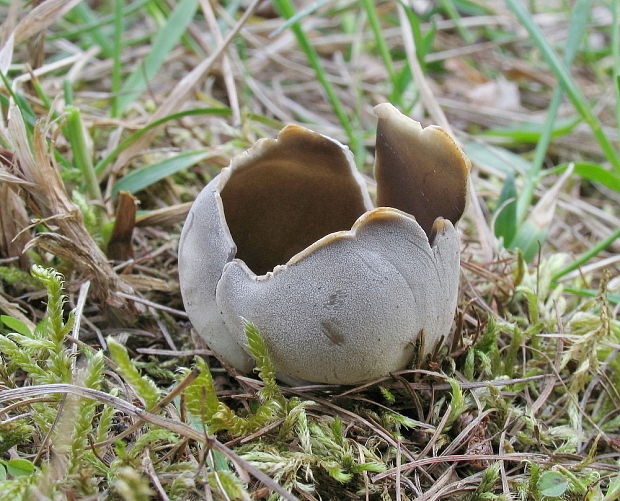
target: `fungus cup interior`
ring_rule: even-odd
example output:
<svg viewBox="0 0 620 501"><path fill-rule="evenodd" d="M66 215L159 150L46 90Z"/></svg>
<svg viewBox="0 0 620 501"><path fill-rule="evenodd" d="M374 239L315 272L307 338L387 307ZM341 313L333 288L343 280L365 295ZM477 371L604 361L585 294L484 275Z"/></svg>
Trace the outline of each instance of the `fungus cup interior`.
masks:
<svg viewBox="0 0 620 501"><path fill-rule="evenodd" d="M470 162L459 147L446 131L437 126L422 127L420 123L404 115L389 103L383 103L373 108L379 118L377 130L375 167L375 178L377 182L377 205L397 208L414 216L427 235L432 244L434 222L440 217L448 219L455 225L464 212L466 200L467 180L471 166Z"/></svg>
<svg viewBox="0 0 620 501"><path fill-rule="evenodd" d="M298 126L288 126L279 135L277 141L265 140L250 151L234 169L221 194L226 221L237 248L236 257L244 261L255 274L262 275L272 270L276 266L288 262L290 258L324 236L337 231L350 229L358 217L370 208L370 202L362 180L352 175L351 153L337 142Z"/></svg>
<svg viewBox="0 0 620 501"><path fill-rule="evenodd" d="M355 167L350 150L338 142L299 126L284 127L276 140L267 139L260 141L232 165L232 172L221 192L224 214L231 236L237 247L237 256L257 275L262 275L287 262L295 255L326 235L351 228L358 218L373 207L364 182ZM378 118L375 167L378 205L398 209L414 216L433 244L435 230L434 225L438 218L445 218L456 224L465 209L467 179L471 164L451 137L441 128L434 126L426 127L404 115L388 102L374 107Z"/></svg>

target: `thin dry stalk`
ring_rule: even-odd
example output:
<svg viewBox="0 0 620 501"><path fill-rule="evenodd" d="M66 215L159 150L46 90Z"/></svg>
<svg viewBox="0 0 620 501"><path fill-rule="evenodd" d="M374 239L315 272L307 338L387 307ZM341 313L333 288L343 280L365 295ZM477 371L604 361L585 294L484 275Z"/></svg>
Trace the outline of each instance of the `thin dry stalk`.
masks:
<svg viewBox="0 0 620 501"><path fill-rule="evenodd" d="M169 498L166 493L158 477L156 472L152 461L150 455L150 451L147 447L142 454L142 464L158 496L161 501L169 501Z"/></svg>
<svg viewBox="0 0 620 501"><path fill-rule="evenodd" d="M78 352L78 345L81 323L84 309L90 286L90 281L86 281L80 286L77 304L74 313L74 321L72 329L72 337L74 340L71 350L72 354L72 373L75 374Z"/></svg>
<svg viewBox="0 0 620 501"><path fill-rule="evenodd" d="M46 0L38 5L27 14L17 25L14 32L15 36L15 43L19 43L28 39L43 31L75 6L81 2L81 0Z"/></svg>
<svg viewBox="0 0 620 501"><path fill-rule="evenodd" d="M241 123L241 117L237 91L231 63L228 55L224 52L221 63L223 76L229 100L230 106L232 110L232 124L238 127ZM223 39L211 5L210 0L200 0L200 5L204 14L215 41L219 45L223 43Z"/></svg>

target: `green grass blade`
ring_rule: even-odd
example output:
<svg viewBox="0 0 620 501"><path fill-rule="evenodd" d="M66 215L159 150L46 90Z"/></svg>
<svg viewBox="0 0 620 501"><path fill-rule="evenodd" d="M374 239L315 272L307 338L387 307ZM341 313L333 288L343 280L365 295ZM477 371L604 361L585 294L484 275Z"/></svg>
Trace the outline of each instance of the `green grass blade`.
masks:
<svg viewBox="0 0 620 501"><path fill-rule="evenodd" d="M601 184L615 191L620 192L620 175L603 167L598 164L590 162L579 162L574 164L574 172L582 178L589 181ZM563 164L545 171L545 175L563 173L569 166L569 164Z"/></svg>
<svg viewBox="0 0 620 501"><path fill-rule="evenodd" d="M146 57L134 70L121 87L121 94L118 98L118 113L124 111L147 87L149 82L156 74L163 64L168 54L180 39L191 21L198 7L198 0L181 0L173 10L165 25L157 34L152 44L150 52Z"/></svg>
<svg viewBox="0 0 620 501"><path fill-rule="evenodd" d="M407 18L409 22L414 39L416 48L416 55L424 73L428 72L425 59L430 50L435 33L435 29L434 25L425 35L422 30L422 21L414 11L404 3L401 3L404 9ZM408 63L406 67L411 72Z"/></svg>
<svg viewBox="0 0 620 501"><path fill-rule="evenodd" d="M618 229L604 239L599 242L590 249L577 258L574 262L558 271L552 278L556 281L565 275L578 268L583 264L604 250L617 239L620 238L620 229Z"/></svg>
<svg viewBox="0 0 620 501"><path fill-rule="evenodd" d="M150 10L158 12L156 21L159 27L162 28L170 17L173 6L174 7L175 3L166 2L165 0L153 0L148 5L153 8ZM207 57L207 53L202 48L195 40L194 37L189 35L186 29L181 36L180 40L182 45L186 47L189 50L195 53L198 57L203 59ZM172 5L172 8L168 5Z"/></svg>
<svg viewBox="0 0 620 501"><path fill-rule="evenodd" d="M523 221L527 214L532 201L535 189L539 179L539 175L550 143L554 135L557 114L562 100L563 92L562 87L557 87L554 91L542 132L537 144L532 165L525 179L523 190L518 202L518 220ZM574 8L570 21L570 25L564 58L565 66L570 67L584 36L586 26L590 15L592 0L578 0Z"/></svg>
<svg viewBox="0 0 620 501"><path fill-rule="evenodd" d="M72 147L74 163L81 171L86 185L87 191L90 197L97 200L102 200L102 195L93 166L92 158L88 149L85 134L86 134L78 108L70 105L65 108L68 139Z"/></svg>
<svg viewBox="0 0 620 501"><path fill-rule="evenodd" d="M571 294L578 295L576 296L590 297L594 298L599 296L600 291L595 289L581 289L565 288L564 291ZM616 293L610 293L608 292L606 296L609 302L615 304L620 304L620 294Z"/></svg>
<svg viewBox="0 0 620 501"><path fill-rule="evenodd" d="M324 5L330 2L332 0L319 0L314 2L298 12L293 16L289 18L286 22L279 27L277 29L270 33L270 37L274 37L280 34L290 27L291 25L300 21L304 18L313 13Z"/></svg>
<svg viewBox="0 0 620 501"><path fill-rule="evenodd" d="M613 65L613 82L615 87L616 103L616 116L617 126L620 130L620 0L612 0L612 41L611 41Z"/></svg>
<svg viewBox="0 0 620 501"><path fill-rule="evenodd" d="M463 149L470 160L474 163L482 165L490 169L506 175L520 174L525 175L530 167L530 163L521 156L505 148L477 142L471 141L463 143Z"/></svg>
<svg viewBox="0 0 620 501"><path fill-rule="evenodd" d="M523 122L514 126L504 127L498 127L486 130L477 135L480 137L487 137L504 138L512 144L540 143L544 135L551 131L551 138L557 138L569 134L581 121L581 117L555 120L548 123L548 120L543 123L533 122ZM551 105L547 116L551 116Z"/></svg>
<svg viewBox="0 0 620 501"><path fill-rule="evenodd" d="M502 238L504 247L509 248L516 234L517 230L516 195L515 179L513 175L509 175L506 179L498 202L499 210L496 215L494 227L495 235Z"/></svg>
<svg viewBox="0 0 620 501"><path fill-rule="evenodd" d="M114 196L120 191L126 191L130 193L135 193L157 182L164 178L196 164L212 154L213 150L209 149L197 150L183 153L154 164L149 165L133 171L119 180L114 186L112 192Z"/></svg>
<svg viewBox="0 0 620 501"><path fill-rule="evenodd" d="M112 57L113 53L113 47L109 40L108 36L97 26L92 29L88 32L96 44L100 46L103 53L106 57ZM78 19L79 24L89 24L96 23L97 17L86 3L82 2L77 5L73 8L72 12Z"/></svg>
<svg viewBox="0 0 620 501"><path fill-rule="evenodd" d="M3 324L10 329L18 333L28 337L32 337L33 335L31 329L23 322L17 319L7 315L0 315L0 325Z"/></svg>
<svg viewBox="0 0 620 501"><path fill-rule="evenodd" d="M457 31L466 44L469 45L473 44L475 41L475 36L468 30L463 26L457 7L454 4L452 0L440 0L439 3L443 9L444 9L448 16L454 23Z"/></svg>
<svg viewBox="0 0 620 501"><path fill-rule="evenodd" d="M203 108L188 110L168 115L150 123L141 129L130 135L124 140L109 154L98 163L95 167L95 172L99 175L103 172L105 168L113 162L121 152L136 141L150 130L164 123L187 116L198 115L209 115L230 116L232 112L229 108Z"/></svg>
<svg viewBox="0 0 620 501"><path fill-rule="evenodd" d="M345 132L348 137L357 162L363 161L362 155L358 154L363 150L363 144L359 135L355 133L351 124L352 120L348 116L342 104L330 82L324 69L321 64L318 54L303 30L299 22L293 22L291 28L301 49L315 72L318 79L325 92L335 114L338 118ZM290 0L273 0L277 10L284 18L289 19L296 15L295 8Z"/></svg>
<svg viewBox="0 0 620 501"><path fill-rule="evenodd" d="M374 0L361 0L362 5L366 12L370 26L374 36L377 49L380 55L392 86L392 91L391 95L392 99L396 105L401 105L402 101L402 97L399 91L399 81L398 76L395 70L391 55L382 33L380 22L377 13Z"/></svg>
<svg viewBox="0 0 620 501"><path fill-rule="evenodd" d="M538 47L557 78L575 108L588 124L607 159L619 173L620 171L620 159L613 146L603 131L601 123L593 113L590 106L582 92L577 86L566 68L534 22L530 14L518 0L505 0L508 6L521 22L532 38L534 44Z"/></svg>
<svg viewBox="0 0 620 501"><path fill-rule="evenodd" d="M29 104L22 94L13 91L12 87L8 79L4 73L0 71L0 77L7 91L19 109L24 119L27 126L27 130L29 134L31 133L37 118ZM8 99L6 105L8 109Z"/></svg>
<svg viewBox="0 0 620 501"><path fill-rule="evenodd" d="M121 65L122 40L123 30L123 8L124 0L115 0L114 7L114 28L113 51L112 86L111 87L112 96L111 111L111 116L115 118L119 116L119 95L121 83L122 68Z"/></svg>
<svg viewBox="0 0 620 501"><path fill-rule="evenodd" d="M65 102L65 105L68 106L73 105L73 89L71 85L71 83L68 79L64 79L63 82L63 94Z"/></svg>
<svg viewBox="0 0 620 501"><path fill-rule="evenodd" d="M587 180L597 182L620 193L620 176L612 172L597 164L585 162L575 164L575 173Z"/></svg>
<svg viewBox="0 0 620 501"><path fill-rule="evenodd" d="M42 102L45 108L49 111L52 105L51 101L45 92L42 87L39 79L35 76L31 81L31 83L37 95ZM52 116L56 117L57 115L54 111Z"/></svg>
<svg viewBox="0 0 620 501"><path fill-rule="evenodd" d="M80 27L76 29L50 34L47 38L48 40L65 39L72 39L83 34L107 25L114 22L114 14L108 15L88 23L80 23ZM129 5L123 10L122 14L125 18L141 9L145 5L153 0L139 0Z"/></svg>
<svg viewBox="0 0 620 501"><path fill-rule="evenodd" d="M548 234L549 228L540 226L528 219L520 225L516 234L511 243L511 248L517 248L521 250L526 261L529 262L538 254L539 250L545 242Z"/></svg>

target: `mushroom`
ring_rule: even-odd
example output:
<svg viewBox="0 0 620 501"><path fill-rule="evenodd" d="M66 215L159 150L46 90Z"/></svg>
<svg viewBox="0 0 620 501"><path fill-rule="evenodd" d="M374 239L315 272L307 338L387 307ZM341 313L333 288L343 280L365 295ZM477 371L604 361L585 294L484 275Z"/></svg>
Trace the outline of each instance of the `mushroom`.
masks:
<svg viewBox="0 0 620 501"><path fill-rule="evenodd" d="M184 225L179 248L179 274L184 305L195 328L215 352L240 371L248 372L254 365L245 348L244 321L251 322L262 332L279 375L284 379L354 385L406 367L418 351L426 355L449 336L456 306L459 272L459 239L454 227L465 207L469 161L448 134L437 126L423 127L387 103L375 107L378 120L375 168L378 208L374 208L364 181L358 172L349 149L337 141L297 125L286 126L275 139L263 139L230 162L199 194Z"/></svg>

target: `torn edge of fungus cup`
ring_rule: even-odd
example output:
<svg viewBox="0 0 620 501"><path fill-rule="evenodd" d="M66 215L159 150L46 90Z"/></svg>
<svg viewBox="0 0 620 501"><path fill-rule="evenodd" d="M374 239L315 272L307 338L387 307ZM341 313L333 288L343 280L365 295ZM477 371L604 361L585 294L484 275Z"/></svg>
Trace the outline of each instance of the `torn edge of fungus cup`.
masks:
<svg viewBox="0 0 620 501"><path fill-rule="evenodd" d="M457 304L460 242L454 226L464 212L470 162L452 138L438 126L423 127L386 102L375 107L378 118L375 165L377 204L375 209L362 176L357 171L351 151L338 141L297 125L286 126L275 139L262 139L232 161L198 194L183 228L179 249L179 273L183 301L192 324L209 346L239 371L248 372L254 365L245 347L244 320L253 323L262 333L280 378L338 384L358 384L407 367L412 361L419 336L424 332L423 356L449 337Z"/></svg>

